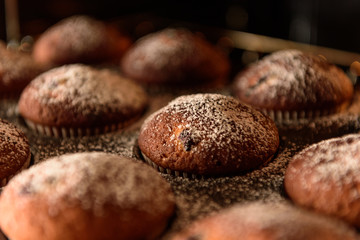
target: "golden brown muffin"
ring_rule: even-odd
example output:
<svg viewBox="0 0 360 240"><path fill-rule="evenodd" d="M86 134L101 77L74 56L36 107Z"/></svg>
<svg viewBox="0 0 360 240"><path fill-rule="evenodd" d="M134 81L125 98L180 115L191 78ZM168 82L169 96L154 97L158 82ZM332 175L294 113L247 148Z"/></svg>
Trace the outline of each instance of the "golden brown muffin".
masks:
<svg viewBox="0 0 360 240"><path fill-rule="evenodd" d="M44 134L52 136L64 136L62 137L90 135L112 131L123 128L136 120L143 112L147 104L147 96L143 89L135 83L122 77L116 73L106 69L100 70L85 65L77 64L72 64L52 69L40 75L28 85L21 95L18 106L20 114L31 128Z"/></svg>
<svg viewBox="0 0 360 240"><path fill-rule="evenodd" d="M328 62L322 57L303 52L296 50L283 50L274 53L251 65L236 76L234 87L234 93L240 100L257 108L267 113L274 119L278 121L286 120L308 119L340 112L347 108L351 101L353 96L354 90L353 84L341 69L334 65Z"/></svg>
<svg viewBox="0 0 360 240"><path fill-rule="evenodd" d="M186 173L200 175L217 175L238 173L252 169L266 162L273 157L279 147L279 138L278 131L273 121L262 113L240 102L232 97L218 94L193 94L179 97L172 101L168 105L149 116L142 125L138 139L138 144L144 158L158 166L161 171L175 171L175 174Z"/></svg>
<svg viewBox="0 0 360 240"><path fill-rule="evenodd" d="M360 228L360 134L351 134L345 136L326 140L310 146L294 156L290 162L286 171L284 183L286 191L291 199L297 204L314 210L319 212L338 217Z"/></svg>
<svg viewBox="0 0 360 240"><path fill-rule="evenodd" d="M13 124L6 121L7 120L0 119L0 187L5 186L11 178L22 170L26 168L30 165L31 153L29 143L27 138L24 133Z"/></svg>
<svg viewBox="0 0 360 240"><path fill-rule="evenodd" d="M184 29L178 29L168 28L158 32L150 34L138 40L123 57L121 67L124 74L137 81L149 85L200 85L209 85L224 84L227 80L230 67L229 61L225 55L204 39L189 31Z"/></svg>
<svg viewBox="0 0 360 240"><path fill-rule="evenodd" d="M34 62L31 56L25 53L19 52L15 50L7 49L5 45L0 42L0 98L13 98L19 97L21 92L29 82L43 71L42 67Z"/></svg>
<svg viewBox="0 0 360 240"><path fill-rule="evenodd" d="M254 202L242 205L238 204L212 215L199 220L180 233L173 237L172 240L245 240L341 240L354 240L359 239L359 235L351 228L343 222L297 208L287 204Z"/></svg>
<svg viewBox="0 0 360 240"><path fill-rule="evenodd" d="M93 152L69 154L54 157L38 164L14 177L4 189L0 197L0 226L3 231L10 239L23 240L45 239L50 240L94 240L105 239L109 240L122 239L144 239L148 240L157 239L167 226L169 219L173 214L175 206L174 199L170 186L158 173L146 165L138 161L112 154Z"/></svg>
<svg viewBox="0 0 360 240"><path fill-rule="evenodd" d="M96 64L105 63L118 63L124 53L130 46L132 42L130 38L115 27L87 16L82 15L78 15L64 19L46 30L34 44L33 55L34 59L40 63L50 67L74 63Z"/></svg>

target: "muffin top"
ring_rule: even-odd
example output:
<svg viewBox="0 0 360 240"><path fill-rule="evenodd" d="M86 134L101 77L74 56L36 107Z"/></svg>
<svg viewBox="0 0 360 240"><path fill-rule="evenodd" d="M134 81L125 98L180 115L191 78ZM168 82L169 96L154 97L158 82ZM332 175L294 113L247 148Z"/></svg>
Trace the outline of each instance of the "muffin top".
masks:
<svg viewBox="0 0 360 240"><path fill-rule="evenodd" d="M360 161L360 134L351 134L343 137L329 139L310 146L294 156L292 159L287 171L288 173L295 172L304 177L301 182L303 182L303 186L307 188L314 184L324 181L328 181L330 180L339 185L352 182L360 182L360 169L359 165ZM310 171L314 171L312 177L308 179L305 175L310 173ZM308 170L307 172L299 171L299 169ZM311 185L305 178L311 181Z"/></svg>
<svg viewBox="0 0 360 240"><path fill-rule="evenodd" d="M75 63L85 63L87 64L119 61L122 56L131 44L130 38L114 27L101 21L85 15L76 15L65 19L64 19L50 27L43 33L40 36L34 44L33 55L36 61L50 67Z"/></svg>
<svg viewBox="0 0 360 240"><path fill-rule="evenodd" d="M175 240L197 239L201 240L220 239L236 240L234 239L253 240L263 240L267 239L276 240L284 239L293 240L311 239L338 240L345 239L350 240L354 240L359 238L355 230L340 221L320 215L283 203L270 203L254 202L245 204L238 204L214 214L199 220L179 234L171 239Z"/></svg>
<svg viewBox="0 0 360 240"><path fill-rule="evenodd" d="M28 140L24 133L13 124L6 121L7 120L0 119L0 184L1 180L14 174L21 169L26 162L30 160L30 148Z"/></svg>
<svg viewBox="0 0 360 240"><path fill-rule="evenodd" d="M360 213L359 209L360 205L358 187L360 184L360 164L360 134L351 134L346 136L325 140L312 145L295 155L291 160L286 170L284 184L289 197L295 202L303 206L308 207L320 212L339 217L357 226L360 226L359 219Z"/></svg>
<svg viewBox="0 0 360 240"><path fill-rule="evenodd" d="M258 111L240 102L232 97L218 94L193 94L179 97L172 101L168 105L151 115L144 123L141 129L138 141L143 154L161 167L198 174L216 174L233 173L248 170L266 161L274 155L279 145L279 138L278 131L273 121Z"/></svg>
<svg viewBox="0 0 360 240"><path fill-rule="evenodd" d="M77 64L67 65L50 70L42 74L32 81L23 92L19 101L19 112L25 118L37 123L50 126L77 127L92 127L118 123L126 121L140 115L146 106L147 96L143 89L131 81L122 77L116 73L109 70L99 70L85 65Z"/></svg>
<svg viewBox="0 0 360 240"><path fill-rule="evenodd" d="M35 63L31 56L25 53L19 52L15 50L7 49L5 45L0 42L0 94L16 94L20 95L21 92L29 82L43 71L42 67Z"/></svg>
<svg viewBox="0 0 360 240"><path fill-rule="evenodd" d="M314 110L332 108L342 108L350 102L354 92L352 83L350 80L340 68L326 61L323 57L317 56L297 50L283 50L274 53L251 65L243 71L239 73L235 79L234 90L235 95L242 101L249 104L262 109L285 110L289 111L294 110Z"/></svg>
<svg viewBox="0 0 360 240"><path fill-rule="evenodd" d="M129 50L124 56L121 67L124 74L142 83L161 84L191 84L191 85L218 81L225 82L228 76L230 65L228 59L219 50L204 39L188 30L184 29L167 28L158 32L150 34L138 40Z"/></svg>
<svg viewBox="0 0 360 240"><path fill-rule="evenodd" d="M79 204L83 209L92 211L97 215L101 215L105 209L111 206L122 209L133 209L136 211L142 211L158 213L163 211L167 211L170 205L174 205L174 198L170 186L157 172L141 162L117 155L99 152L86 152L69 154L53 157L34 166L18 175L11 180L7 187L13 189L19 197L36 196L46 201L49 206L49 214L54 216L61 213L62 207L66 207L72 204ZM6 194L6 188L3 193Z"/></svg>

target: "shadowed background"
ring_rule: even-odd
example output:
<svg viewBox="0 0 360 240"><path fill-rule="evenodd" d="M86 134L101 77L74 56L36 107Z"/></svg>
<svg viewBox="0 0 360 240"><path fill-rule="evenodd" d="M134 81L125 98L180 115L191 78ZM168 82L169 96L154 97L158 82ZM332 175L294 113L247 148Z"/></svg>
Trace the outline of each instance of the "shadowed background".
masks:
<svg viewBox="0 0 360 240"><path fill-rule="evenodd" d="M18 0L21 29L21 36L39 34L49 26L63 18L76 14L87 14L102 20L111 20L129 15L149 13L161 17L191 22L209 26L242 31L301 42L356 52L360 52L360 33L359 29L360 17L360 1L354 0L337 1L333 0L246 0L204 1L177 0L173 1L157 0L152 1L138 0L130 1L108 0L35 0L30 1L24 0ZM0 3L0 36L1 40L6 40L4 5L4 1Z"/></svg>

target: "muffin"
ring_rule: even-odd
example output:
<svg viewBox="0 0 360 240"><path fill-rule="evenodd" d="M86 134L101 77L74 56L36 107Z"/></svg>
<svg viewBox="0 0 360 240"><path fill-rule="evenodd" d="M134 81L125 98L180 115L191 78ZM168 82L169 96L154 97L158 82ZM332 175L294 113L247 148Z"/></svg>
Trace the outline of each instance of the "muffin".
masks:
<svg viewBox="0 0 360 240"><path fill-rule="evenodd" d="M45 135L61 137L70 137L99 134L124 128L141 116L147 104L147 96L143 89L130 80L124 78L114 72L104 69L96 69L85 65L77 64L72 64L59 67L45 72L37 77L25 88L20 97L18 105L19 112L26 122L29 127Z"/></svg>
<svg viewBox="0 0 360 240"><path fill-rule="evenodd" d="M7 240L4 235L3 235L1 231L0 232L0 240ZM0 188L0 192L1 194L1 190Z"/></svg>
<svg viewBox="0 0 360 240"><path fill-rule="evenodd" d="M124 56L121 62L121 66L122 72L130 78L149 86L160 85L175 86L188 85L186 86L203 85L223 85L227 80L230 67L230 63L226 56L222 53L213 45L201 37L185 29L167 28L160 31L147 35L135 42L135 43Z"/></svg>
<svg viewBox="0 0 360 240"><path fill-rule="evenodd" d="M30 165L31 153L29 143L27 138L24 133L13 124L6 121L7 120L0 119L0 187L5 186L10 179L15 175Z"/></svg>
<svg viewBox="0 0 360 240"><path fill-rule="evenodd" d="M342 137L325 140L310 146L294 156L291 160L286 171L284 183L286 192L291 199L297 204L319 212L340 218L360 228L360 195L359 191L360 185L360 134L351 134Z"/></svg>
<svg viewBox="0 0 360 240"><path fill-rule="evenodd" d="M46 66L51 67L67 64L78 63L92 64L113 63L117 64L126 50L130 47L132 41L126 34L117 29L113 26L85 15L77 15L62 20L54 25L48 28L35 42L33 50L33 56L36 61Z"/></svg>
<svg viewBox="0 0 360 240"><path fill-rule="evenodd" d="M259 109L267 113L277 121L287 120L308 119L324 116L340 112L346 109L351 102L354 92L354 88L351 81L340 68L326 61L323 57L317 56L297 50L288 49L273 53L254 63L238 74L235 78L235 82L233 86L234 94L238 99Z"/></svg>
<svg viewBox="0 0 360 240"><path fill-rule="evenodd" d="M138 138L138 144L143 157L151 164L161 171L178 175L191 176L222 175L239 173L253 169L265 163L273 157L279 147L279 138L278 131L273 121L262 113L240 102L232 97L218 94L195 94L178 97L146 119L141 128Z"/></svg>
<svg viewBox="0 0 360 240"><path fill-rule="evenodd" d="M355 230L351 228L343 222L330 218L312 213L299 208L296 208L288 204L280 203L265 203L255 202L242 205L238 204L212 215L199 220L180 233L174 236L171 240L218 240L222 239L231 240L304 240L354 240L359 238Z"/></svg>
<svg viewBox="0 0 360 240"><path fill-rule="evenodd" d="M4 43L0 42L0 98L18 98L21 92L29 82L43 71L42 67L34 62L31 56L28 54L16 51L16 50L7 49Z"/></svg>
<svg viewBox="0 0 360 240"><path fill-rule="evenodd" d="M4 233L11 239L22 240L22 239L71 240L125 239L157 239L166 227L170 218L173 214L175 206L174 199L170 186L156 171L138 161L116 155L97 152L68 154L51 158L36 165L13 178L5 188L0 196L0 226Z"/></svg>

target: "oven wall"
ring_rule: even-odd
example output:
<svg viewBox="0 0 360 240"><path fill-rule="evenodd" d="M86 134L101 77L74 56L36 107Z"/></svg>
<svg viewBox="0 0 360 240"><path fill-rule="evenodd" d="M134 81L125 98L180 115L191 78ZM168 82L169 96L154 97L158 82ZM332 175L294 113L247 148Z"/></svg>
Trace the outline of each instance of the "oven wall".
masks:
<svg viewBox="0 0 360 240"><path fill-rule="evenodd" d="M109 20L121 16L142 13L151 13L163 17L187 21L217 27L243 31L302 42L357 52L360 52L360 32L359 28L360 18L360 0L301 0L240 0L210 1L176 0L172 1L160 0L147 1L143 0L126 1L112 0L53 0L18 0L21 24L21 32L23 36L27 34L38 34L62 18L75 14L88 14L100 19ZM0 3L0 37L3 41L6 37L5 30L4 1Z"/></svg>

